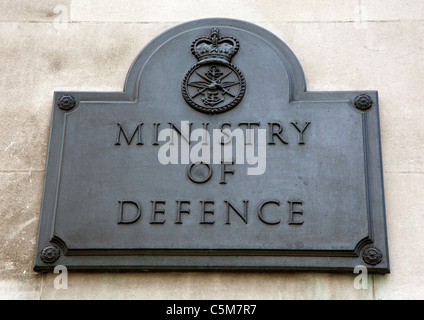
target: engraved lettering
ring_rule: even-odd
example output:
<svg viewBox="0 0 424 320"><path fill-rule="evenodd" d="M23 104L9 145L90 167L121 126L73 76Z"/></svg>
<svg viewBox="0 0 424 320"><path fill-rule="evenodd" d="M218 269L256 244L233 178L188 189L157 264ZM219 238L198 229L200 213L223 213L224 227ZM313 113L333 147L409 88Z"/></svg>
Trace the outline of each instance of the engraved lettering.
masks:
<svg viewBox="0 0 424 320"><path fill-rule="evenodd" d="M167 219L157 220L156 221L156 216L157 214L161 214L165 215L165 208L158 208L158 205L165 205L166 203L166 201L151 201L152 205L152 210L150 224L164 224L166 220Z"/></svg>
<svg viewBox="0 0 424 320"><path fill-rule="evenodd" d="M182 220L181 215L182 213L186 214L190 214L190 210L189 208L185 209L182 208L183 205L190 205L190 201L176 201L177 205L176 220L175 224L182 224Z"/></svg>
<svg viewBox="0 0 424 320"><path fill-rule="evenodd" d="M238 126L241 126L246 125L246 139L245 144L248 145L252 144L253 143L252 138L252 132L253 134L251 127L254 126L258 126L261 124L258 122L247 122L243 123L239 123Z"/></svg>
<svg viewBox="0 0 424 320"><path fill-rule="evenodd" d="M207 205L214 205L214 201L200 201L201 207L201 217L200 224L213 224L216 222L214 221L207 221L206 218L206 214L214 215L214 209L206 209Z"/></svg>
<svg viewBox="0 0 424 320"><path fill-rule="evenodd" d="M220 129L211 129L208 122L199 122L199 128L192 130L194 123L187 121L182 121L178 126L173 122L167 122L169 128L159 130L160 123L148 123L153 129L153 146L163 142L157 152L159 163L163 165L199 163L208 164L243 164L247 163L247 175L263 175L266 171L267 145L274 145L280 143L288 145L288 141L283 133L283 127L280 121L268 122L268 129L260 127L260 122L241 122L236 124L246 129L237 128L230 130L233 124L228 122L220 124ZM124 125L117 123L118 127L115 144L120 145L123 138L128 145L143 145L143 136L146 124L142 122L130 130ZM305 144L305 133L310 126L311 122L289 122L299 134L298 141L299 145ZM226 174L234 174L221 167L221 177L220 184L226 184ZM207 182L206 176L200 179L189 173L191 179L197 183Z"/></svg>
<svg viewBox="0 0 424 320"><path fill-rule="evenodd" d="M230 165L223 162L221 162L221 179L219 183L222 184L227 184L227 181L225 179L225 174L229 174L234 175L234 170L227 170L226 166L228 165ZM232 165L233 165L232 161L231 164Z"/></svg>
<svg viewBox="0 0 424 320"><path fill-rule="evenodd" d="M285 141L282 136L283 130L283 126L278 122L274 122L272 123L268 123L269 129L269 138L268 145L275 145L274 137L276 136L283 144L287 144L289 143ZM279 127L277 129L277 131L275 131L275 127Z"/></svg>
<svg viewBox="0 0 424 320"><path fill-rule="evenodd" d="M280 202L277 200L269 200L271 201L266 201L260 204L258 208L258 216L260 220L266 224L273 225L279 224L281 220L280 218L278 221L270 221L265 218L263 214L263 208L268 205L271 204L275 204L279 207L280 206Z"/></svg>
<svg viewBox="0 0 424 320"><path fill-rule="evenodd" d="M117 137L115 145L121 145L120 138L121 140L121 132L124 137L128 145L130 145L137 133L138 133L137 137L137 141L136 145L143 145L142 136L142 129L143 123L139 124L133 133L130 139L128 136L122 124L118 123L117 122L118 128L118 130Z"/></svg>
<svg viewBox="0 0 424 320"><path fill-rule="evenodd" d="M225 130L224 127L228 127L231 128L231 123L224 123L220 126L220 130L224 136L226 136L227 140L226 141L224 137L224 141L223 142L220 136L220 143L223 145L230 143L232 140L231 134L228 133L229 132L231 133L231 130Z"/></svg>
<svg viewBox="0 0 424 320"><path fill-rule="evenodd" d="M241 215L240 211L235 208L229 201L224 201L224 202L226 205L226 213L227 217L226 222L227 225L231 224L230 221L230 207L247 225L248 221L248 205L249 201L247 200L243 200L244 213L242 214Z"/></svg>
<svg viewBox="0 0 424 320"><path fill-rule="evenodd" d="M140 219L141 215L141 210L140 206L137 202L133 201L118 201L119 203L119 215L118 224L130 224L134 223ZM130 220L129 218L125 219L124 217L124 207L129 207L127 206L132 206L136 208L136 213ZM130 211L129 209L125 210L125 211ZM127 213L126 215L129 215L128 212Z"/></svg>
<svg viewBox="0 0 424 320"><path fill-rule="evenodd" d="M191 181L192 181L196 183L204 183L208 181L211 177L212 175L212 168L209 164L205 163L194 163L190 165L189 165L187 169L187 175ZM202 168L199 166L203 166L207 168L205 171L205 168Z"/></svg>
<svg viewBox="0 0 424 320"><path fill-rule="evenodd" d="M210 135L208 131L208 127L209 123L202 123L202 127L204 135L203 136L202 141L202 145L209 145L210 143Z"/></svg>
<svg viewBox="0 0 424 320"><path fill-rule="evenodd" d="M261 201L258 205L254 204L257 212L258 219L256 220L268 225L277 225L281 224L280 211L280 200L272 199ZM235 202L231 200L223 200L219 206L219 213L225 216L224 225L231 225L231 219L230 215L237 215L247 226L248 222L248 213L251 202L248 200L242 200L243 204L242 207L234 205ZM125 200L118 201L119 205L118 224L132 224L138 221L141 217L142 209L141 202ZM166 204L166 200L151 200L151 211L150 224L166 224ZM188 220L192 219L191 200L175 200L175 219L174 224L184 224L184 219ZM302 202L300 199L295 201L287 201L289 212L287 225L300 225L304 224ZM215 224L214 216L215 214L215 200L204 201L200 201L200 224ZM195 212L199 215L199 210Z"/></svg>
<svg viewBox="0 0 424 320"><path fill-rule="evenodd" d="M291 123L296 129L299 133L299 143L297 144L301 145L305 144L304 140L304 136L303 135L305 131L308 127L310 124L310 122L305 122L303 129L301 129L297 126L298 124L298 122L291 122Z"/></svg>
<svg viewBox="0 0 424 320"><path fill-rule="evenodd" d="M301 225L305 222L303 220L301 221L295 219L295 214L299 215L303 215L303 210L299 209L296 209L295 206L302 206L302 201L288 201L289 207L289 225Z"/></svg>
<svg viewBox="0 0 424 320"><path fill-rule="evenodd" d="M153 123L153 141L152 145L159 145L158 141L159 129L160 123Z"/></svg>
<svg viewBox="0 0 424 320"><path fill-rule="evenodd" d="M181 128L179 128L172 123L170 122L168 122L169 125L171 130L175 130L181 138L182 137L189 145L190 143L191 128L193 123L191 123L187 121L181 121Z"/></svg>
<svg viewBox="0 0 424 320"><path fill-rule="evenodd" d="M221 130L217 129L213 129L213 163L218 164L222 162L229 163L233 162L233 137L236 141L236 152L235 152L237 164L244 164L244 134L242 129L238 128L232 131L228 128ZM223 144L223 158L221 155L221 148ZM227 139L228 137L228 141L222 141L222 138Z"/></svg>

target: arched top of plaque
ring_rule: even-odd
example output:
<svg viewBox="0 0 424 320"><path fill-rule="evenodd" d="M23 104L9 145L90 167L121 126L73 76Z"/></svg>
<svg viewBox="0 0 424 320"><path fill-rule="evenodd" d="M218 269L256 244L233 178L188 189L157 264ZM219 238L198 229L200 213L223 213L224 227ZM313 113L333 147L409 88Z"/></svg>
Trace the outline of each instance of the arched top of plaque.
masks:
<svg viewBox="0 0 424 320"><path fill-rule="evenodd" d="M306 91L305 77L300 63L289 47L278 37L265 29L254 24L243 21L223 18L210 18L183 23L164 32L151 41L137 56L130 68L125 82L124 91L129 97L138 100L143 100L143 93L149 90L149 84L154 85L157 92L157 85L162 86L165 96L169 94L166 89L177 88L187 104L198 111L212 114L225 112L237 106L251 90L264 93L266 97L272 100L285 100L290 102ZM264 87L280 86L277 89ZM270 95L266 96L269 91Z"/></svg>

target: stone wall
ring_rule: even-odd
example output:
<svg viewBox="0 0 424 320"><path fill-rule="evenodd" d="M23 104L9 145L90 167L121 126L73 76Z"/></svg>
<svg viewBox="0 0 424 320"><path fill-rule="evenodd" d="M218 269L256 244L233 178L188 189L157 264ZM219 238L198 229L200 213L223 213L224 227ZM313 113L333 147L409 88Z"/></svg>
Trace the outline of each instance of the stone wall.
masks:
<svg viewBox="0 0 424 320"><path fill-rule="evenodd" d="M0 298L9 299L291 299L424 299L424 268L419 264L423 262L424 238L421 234L424 218L422 211L424 204L424 129L420 126L424 118L424 93L422 82L424 78L424 2L419 0L317 0L232 0L124 0L95 1L91 0L45 0L40 2L27 0L0 1L0 244ZM387 223L391 266L391 275L368 275L367 289L359 290L354 287L355 274L299 273L236 273L232 272L170 273L69 273L67 290L54 289L54 280L57 274L39 274L32 271L41 202L53 92L61 90L80 91L121 91L130 65L140 50L155 36L179 23L206 17L226 17L244 20L260 25L279 36L294 52L302 64L309 91L379 90Z"/></svg>

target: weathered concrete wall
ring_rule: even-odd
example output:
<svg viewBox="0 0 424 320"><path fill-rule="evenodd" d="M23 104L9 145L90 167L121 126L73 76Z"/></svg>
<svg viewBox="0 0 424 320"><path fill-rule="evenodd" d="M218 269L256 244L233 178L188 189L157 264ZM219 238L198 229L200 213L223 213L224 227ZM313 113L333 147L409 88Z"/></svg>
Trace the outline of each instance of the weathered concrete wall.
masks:
<svg viewBox="0 0 424 320"><path fill-rule="evenodd" d="M424 239L422 235L424 198L424 93L422 89L424 76L424 2L420 0L317 0L217 0L113 0L105 1L83 0L47 0L39 2L27 0L0 0L0 243L0 299L78 299L103 298L174 299L424 299L424 255ZM55 274L42 275L32 271L41 201L53 91L58 90L92 91L121 90L130 64L147 42L163 31L182 22L205 17L228 17L250 21L264 27L279 36L296 54L304 69L309 90L354 90L367 89L379 91L387 219L392 274L383 276L368 275L368 290L357 290L354 286L355 274L292 273L70 273L66 290L53 289Z"/></svg>

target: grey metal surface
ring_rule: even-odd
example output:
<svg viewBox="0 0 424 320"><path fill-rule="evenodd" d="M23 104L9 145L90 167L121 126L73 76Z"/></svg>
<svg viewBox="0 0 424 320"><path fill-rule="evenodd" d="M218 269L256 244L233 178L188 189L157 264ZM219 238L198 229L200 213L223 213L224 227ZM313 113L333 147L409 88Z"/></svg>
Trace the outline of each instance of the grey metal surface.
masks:
<svg viewBox="0 0 424 320"><path fill-rule="evenodd" d="M75 270L302 270L351 272L356 265L367 265L369 272L388 273L389 269L384 203L377 92L368 90L344 92L307 92L302 67L293 53L279 38L258 26L242 21L227 19L205 19L185 23L169 30L157 37L140 52L129 70L123 92L55 92L42 207L34 270L49 271L59 264ZM186 163L184 151L179 153L178 164L161 164L158 158L164 143L157 136L165 128L183 129L184 121L190 122L190 130L205 129L213 137L213 129L241 129L247 141L247 128L253 129L254 143L259 143L259 129L266 133L266 171L257 175L248 174L256 166L245 159L244 164L213 162L209 165ZM199 147L198 141L191 141L188 148ZM181 147L185 139L176 135Z"/></svg>

